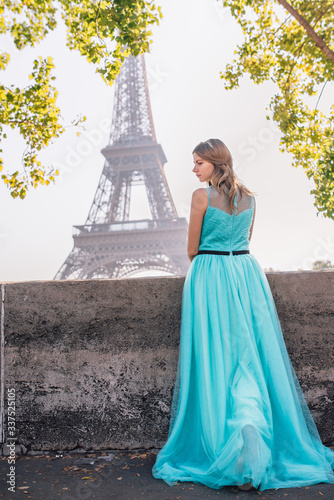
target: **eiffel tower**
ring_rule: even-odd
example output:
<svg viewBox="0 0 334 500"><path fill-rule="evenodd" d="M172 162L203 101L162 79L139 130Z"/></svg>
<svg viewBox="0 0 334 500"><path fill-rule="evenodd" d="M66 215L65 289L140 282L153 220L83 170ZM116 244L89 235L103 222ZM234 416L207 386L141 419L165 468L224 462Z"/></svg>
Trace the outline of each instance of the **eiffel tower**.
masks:
<svg viewBox="0 0 334 500"><path fill-rule="evenodd" d="M144 270L158 270L177 275L185 275L190 264L186 250L188 227L186 219L178 216L166 179L163 166L167 161L161 145L157 143L152 116L146 73L144 55L135 57L130 55L125 61L115 83L115 95L109 144L100 151L105 158L104 166L92 205L84 226L74 226L74 247L54 278L59 280L76 279L125 278ZM129 220L131 193L131 185L145 185L148 202L152 219Z"/></svg>

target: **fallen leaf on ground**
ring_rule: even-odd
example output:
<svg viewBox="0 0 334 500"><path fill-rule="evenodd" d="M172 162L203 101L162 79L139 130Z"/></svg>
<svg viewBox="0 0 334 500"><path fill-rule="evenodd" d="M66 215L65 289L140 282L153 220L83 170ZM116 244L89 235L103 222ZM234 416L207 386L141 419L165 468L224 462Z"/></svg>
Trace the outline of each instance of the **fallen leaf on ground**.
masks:
<svg viewBox="0 0 334 500"><path fill-rule="evenodd" d="M68 466L64 468L64 471L73 470L81 470L79 467L75 466Z"/></svg>
<svg viewBox="0 0 334 500"><path fill-rule="evenodd" d="M95 468L94 466L94 471L98 472L99 470L109 465L106 463L105 464L101 464L96 466Z"/></svg>

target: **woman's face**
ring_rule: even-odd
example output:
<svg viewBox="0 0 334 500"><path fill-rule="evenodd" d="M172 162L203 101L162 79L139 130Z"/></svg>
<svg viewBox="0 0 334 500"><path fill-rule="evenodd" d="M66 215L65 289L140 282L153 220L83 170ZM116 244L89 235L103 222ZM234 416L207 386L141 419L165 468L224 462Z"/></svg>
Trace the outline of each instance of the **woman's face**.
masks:
<svg viewBox="0 0 334 500"><path fill-rule="evenodd" d="M210 180L214 170L214 165L211 163L203 159L195 153L193 153L194 167L192 171L195 173L200 181L201 182L209 181Z"/></svg>

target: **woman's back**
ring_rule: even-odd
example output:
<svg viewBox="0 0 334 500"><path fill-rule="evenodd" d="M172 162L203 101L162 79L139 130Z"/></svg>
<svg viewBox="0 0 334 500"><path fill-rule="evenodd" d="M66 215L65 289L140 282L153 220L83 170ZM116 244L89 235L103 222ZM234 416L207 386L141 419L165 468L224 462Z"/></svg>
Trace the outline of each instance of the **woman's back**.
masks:
<svg viewBox="0 0 334 500"><path fill-rule="evenodd" d="M225 186L223 194L221 193L212 185L207 187L208 199L208 206L204 217L200 241L199 250L220 250L224 251L243 250L249 250L249 237L253 219L255 202L254 197L238 191L234 201L236 208L236 213L232 212L229 201L228 191Z"/></svg>

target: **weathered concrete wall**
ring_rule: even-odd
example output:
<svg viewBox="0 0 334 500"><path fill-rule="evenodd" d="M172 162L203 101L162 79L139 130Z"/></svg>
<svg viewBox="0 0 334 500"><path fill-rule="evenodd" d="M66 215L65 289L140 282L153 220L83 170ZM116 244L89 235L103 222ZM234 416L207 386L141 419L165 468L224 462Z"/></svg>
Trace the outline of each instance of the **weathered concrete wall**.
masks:
<svg viewBox="0 0 334 500"><path fill-rule="evenodd" d="M78 446L88 449L124 449L162 447L167 437L171 402L176 373L179 343L182 293L184 277L161 277L120 280L37 281L5 284L4 313L4 346L5 397L9 388L16 388L16 422L18 442L34 450L62 449L69 450ZM334 440L333 418L334 380L334 271L296 272L267 273L281 322L286 343L293 364L323 441L331 444Z"/></svg>

